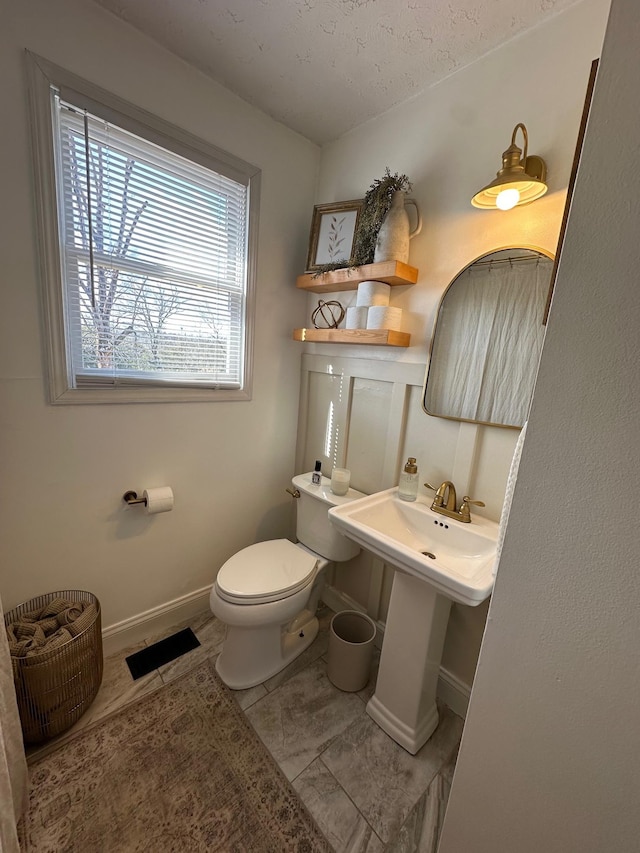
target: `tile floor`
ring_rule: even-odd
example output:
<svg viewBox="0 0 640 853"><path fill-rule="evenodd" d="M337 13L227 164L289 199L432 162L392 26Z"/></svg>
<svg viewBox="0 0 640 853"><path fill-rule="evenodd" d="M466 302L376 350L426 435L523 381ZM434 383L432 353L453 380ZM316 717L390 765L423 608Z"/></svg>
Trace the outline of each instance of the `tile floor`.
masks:
<svg viewBox="0 0 640 853"><path fill-rule="evenodd" d="M375 687L377 654L369 684L359 693L345 693L332 686L325 673L331 611L324 607L320 612L320 633L312 645L288 668L259 686L234 693L241 707L282 770L300 796L337 853L435 853L452 778L463 722L449 709L442 705L439 726L429 742L413 757L391 740L366 714L365 706ZM29 760L61 746L74 733L179 676L208 657L215 660L224 639L224 626L208 612L106 659L101 689L89 709L68 733L42 747L29 749ZM201 644L197 649L133 682L124 658L188 625L193 629Z"/></svg>

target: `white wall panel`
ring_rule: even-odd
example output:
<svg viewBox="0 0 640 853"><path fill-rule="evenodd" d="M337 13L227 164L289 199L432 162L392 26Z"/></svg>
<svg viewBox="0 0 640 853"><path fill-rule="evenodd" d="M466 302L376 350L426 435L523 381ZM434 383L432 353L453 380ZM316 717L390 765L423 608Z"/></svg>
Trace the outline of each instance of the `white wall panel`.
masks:
<svg viewBox="0 0 640 853"><path fill-rule="evenodd" d="M427 416L421 408L422 386L410 386L408 390L409 396L406 423L402 444L401 465L409 455L417 458L421 486L427 480L437 485L446 479L451 478L455 458L459 429L459 423Z"/></svg>
<svg viewBox="0 0 640 853"><path fill-rule="evenodd" d="M471 497L482 500L487 504L486 514L498 519L501 510L513 452L520 434L520 430L505 429L486 429L479 432L476 464L473 473L473 478L469 485Z"/></svg>
<svg viewBox="0 0 640 853"><path fill-rule="evenodd" d="M353 486L363 492L370 493L379 490L384 471L386 439L385 427L388 423L393 392L393 383L357 377L353 382L352 400L350 410L348 451L345 465L352 471ZM373 424L377 425L375 429L371 429Z"/></svg>
<svg viewBox="0 0 640 853"><path fill-rule="evenodd" d="M328 477L333 466L341 466L344 455L345 435L347 420L344 408L349 394L349 378L339 374L314 372L308 375L307 404L307 426L303 470L308 471L313 470L315 460L321 460L323 473Z"/></svg>

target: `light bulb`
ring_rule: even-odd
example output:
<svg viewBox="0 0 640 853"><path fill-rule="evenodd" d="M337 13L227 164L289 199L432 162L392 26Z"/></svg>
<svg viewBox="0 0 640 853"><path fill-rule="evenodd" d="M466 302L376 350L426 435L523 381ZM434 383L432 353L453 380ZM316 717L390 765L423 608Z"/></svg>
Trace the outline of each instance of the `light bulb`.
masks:
<svg viewBox="0 0 640 853"><path fill-rule="evenodd" d="M502 210L508 210L516 206L520 199L520 193L518 189L512 188L501 190L496 199L496 207Z"/></svg>

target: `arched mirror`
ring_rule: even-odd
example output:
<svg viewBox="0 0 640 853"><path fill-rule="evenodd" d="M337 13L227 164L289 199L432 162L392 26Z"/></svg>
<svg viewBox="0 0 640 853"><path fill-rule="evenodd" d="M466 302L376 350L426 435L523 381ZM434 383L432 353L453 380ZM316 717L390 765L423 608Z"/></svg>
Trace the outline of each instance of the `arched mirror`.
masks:
<svg viewBox="0 0 640 853"><path fill-rule="evenodd" d="M443 295L436 318L425 382L423 405L425 411L434 416L498 426L521 428L526 420L544 337L543 319L553 266L553 256L538 249L515 247L495 251L482 256L463 269L453 280Z"/></svg>

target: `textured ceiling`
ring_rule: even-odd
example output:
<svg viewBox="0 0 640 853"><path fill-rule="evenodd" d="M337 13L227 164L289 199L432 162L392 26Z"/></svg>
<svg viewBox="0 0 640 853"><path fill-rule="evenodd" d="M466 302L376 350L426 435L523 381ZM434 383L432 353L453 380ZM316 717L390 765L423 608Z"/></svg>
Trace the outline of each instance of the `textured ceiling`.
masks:
<svg viewBox="0 0 640 853"><path fill-rule="evenodd" d="M574 0L374 0L94 0L253 105L320 145L407 99L513 37L574 4Z"/></svg>

